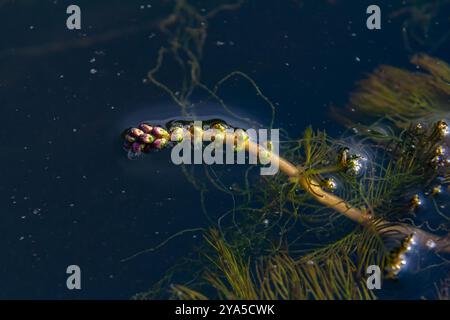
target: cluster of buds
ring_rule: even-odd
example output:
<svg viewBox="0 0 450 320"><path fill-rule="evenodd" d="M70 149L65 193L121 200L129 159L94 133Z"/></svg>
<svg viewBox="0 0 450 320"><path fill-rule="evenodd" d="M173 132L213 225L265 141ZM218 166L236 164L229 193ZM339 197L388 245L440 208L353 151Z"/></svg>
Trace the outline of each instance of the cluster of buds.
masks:
<svg viewBox="0 0 450 320"><path fill-rule="evenodd" d="M124 135L124 148L129 151L133 152L134 154L147 153L153 150L159 150L165 148L168 144L170 140L170 135L164 128L156 126L154 127L146 123L142 123L136 128L131 128L126 131Z"/></svg>
<svg viewBox="0 0 450 320"><path fill-rule="evenodd" d="M125 141L123 147L134 156L143 153L147 153L153 150L159 150L164 148L171 143L181 143L186 137L190 138L194 146L202 145L204 138L210 138L213 143L222 144L227 140L227 130L230 128L225 122L215 121L210 124L203 127L193 124L184 124L180 122L174 122L168 125L169 129L167 130L159 126L153 126L147 123L141 123L138 127L134 127L126 130L123 136ZM249 138L248 134L243 130L238 129L233 132L233 145L234 151L240 151L244 150ZM268 150L268 156L270 156L270 151Z"/></svg>
<svg viewBox="0 0 450 320"><path fill-rule="evenodd" d="M355 154L350 154L348 148L343 148L345 149L342 149L339 156L339 160L340 164L344 169L347 174L354 175L358 175L361 171L363 167L362 162L362 156Z"/></svg>
<svg viewBox="0 0 450 320"><path fill-rule="evenodd" d="M387 268L388 278L395 278L401 270L406 264L406 260L405 253L411 250L413 245L415 244L414 233L404 238L399 247L391 251L389 255L389 264Z"/></svg>

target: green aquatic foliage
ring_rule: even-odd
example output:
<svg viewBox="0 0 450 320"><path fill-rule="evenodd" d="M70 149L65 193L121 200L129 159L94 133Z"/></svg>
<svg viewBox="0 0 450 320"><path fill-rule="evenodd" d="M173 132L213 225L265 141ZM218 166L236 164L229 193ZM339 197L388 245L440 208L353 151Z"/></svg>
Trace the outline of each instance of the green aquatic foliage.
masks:
<svg viewBox="0 0 450 320"><path fill-rule="evenodd" d="M254 261L242 256L225 242L217 230L211 230L206 240L214 250L214 254L207 256L213 267L207 270L204 276L208 285L213 287L217 292L217 296L222 299L242 299L249 300L262 299L266 300L283 299L374 299L374 294L367 288L366 281L358 274L359 269L350 256L356 241L361 241L361 235L345 238L342 245L336 250L338 246L333 246L300 259L293 259L289 254L279 254ZM181 299L204 299L204 295L185 286L175 286L173 289L176 296Z"/></svg>
<svg viewBox="0 0 450 320"><path fill-rule="evenodd" d="M212 229L205 232L205 243L182 264L173 268L149 291L136 295L135 299L151 299L167 297L175 299L374 299L374 293L366 288L365 271L369 265L379 265L387 278L395 277L399 267L400 258L412 236L394 228L408 216L417 204L413 193L418 185L427 186L437 175L449 180L443 155L436 151L441 147L444 122L437 122L446 118L448 112L450 69L445 62L420 54L411 60L418 68L413 72L384 65L359 84L359 88L351 97L347 112L334 111L339 119L356 131L339 138L330 137L326 132L307 129L300 139L292 139L284 132L280 151L285 159L297 165L301 174L311 186L317 186L341 198L344 203L370 215L372 219L370 223L357 225L332 207L319 203L312 187L308 189L296 179L288 179L282 175L254 178L251 166L243 175L243 181L235 182L230 189L224 181L228 175L206 166L201 177L193 167L182 166L186 177L199 192L204 213ZM258 96L269 105L274 116L275 107L250 77L239 71L233 72L223 78L211 89L201 81L201 62L209 20L220 11L237 10L242 2L223 4L202 14L188 1L176 0L172 14L161 21L160 28L167 38L167 44L160 49L155 67L148 74L149 81L171 97L184 113L195 104L192 100L197 89L229 111L228 107L218 94L222 86L232 78L239 77L251 84ZM218 212L216 206L208 207L207 195L213 189L231 197L232 208L225 212ZM168 58L180 69L180 83L167 83L162 80ZM175 237L171 237L158 248Z"/></svg>
<svg viewBox="0 0 450 320"><path fill-rule="evenodd" d="M345 111L334 109L335 114L344 124L358 126L358 122L369 117L378 121L382 117L394 123L397 127L405 129L415 122L422 121L427 122L439 120L446 117L449 111L450 81L450 68L448 64L441 60L424 55L415 55L410 62L417 67L415 71L410 71L390 66L381 66L372 74L368 78L361 81L356 92L351 95L349 105Z"/></svg>

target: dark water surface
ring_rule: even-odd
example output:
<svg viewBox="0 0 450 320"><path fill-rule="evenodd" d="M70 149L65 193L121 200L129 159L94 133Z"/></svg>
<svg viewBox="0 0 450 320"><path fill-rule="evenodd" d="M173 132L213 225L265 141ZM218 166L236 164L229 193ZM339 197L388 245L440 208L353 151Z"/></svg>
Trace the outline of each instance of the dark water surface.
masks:
<svg viewBox="0 0 450 320"><path fill-rule="evenodd" d="M129 161L121 148L120 134L126 127L147 119L163 119L179 115L179 108L161 91L142 81L155 62L157 51L166 40L155 26L157 20L167 15L172 7L165 1L76 1L82 10L82 31L69 31L65 26L67 1L0 1L0 117L2 124L0 131L0 298L126 298L146 289L163 276L165 270L200 243L200 234L189 233L169 243L159 251L143 255L124 263L120 260L146 248L154 246L180 230L207 226L201 207L198 193L184 177L180 168L172 165L166 151L140 161ZM406 50L402 35L402 20L383 17L382 31L370 31L365 27L367 2L363 1L295 1L260 1L252 0L237 11L220 14L210 21L202 64L203 82L212 84L231 71L240 70L252 76L264 92L278 106L275 127L286 129L291 136L299 136L308 125L327 130L332 134L340 134L341 128L333 123L329 114L329 106L344 106L356 82L382 63L410 68L408 62L411 52ZM235 85L223 92L230 106L264 124L270 122L270 112L249 87ZM82 270L82 291L66 290L66 266L78 264ZM401 297L416 297L417 282L430 284L427 274L419 280L402 283ZM401 6L401 1L376 1L386 13ZM218 193L214 201L218 211L227 209L230 199ZM450 56L448 42L434 49L433 55L446 59ZM93 38L92 43L80 46L77 41L84 38ZM212 114L220 114L219 107L211 105ZM177 74L165 75L176 79Z"/></svg>

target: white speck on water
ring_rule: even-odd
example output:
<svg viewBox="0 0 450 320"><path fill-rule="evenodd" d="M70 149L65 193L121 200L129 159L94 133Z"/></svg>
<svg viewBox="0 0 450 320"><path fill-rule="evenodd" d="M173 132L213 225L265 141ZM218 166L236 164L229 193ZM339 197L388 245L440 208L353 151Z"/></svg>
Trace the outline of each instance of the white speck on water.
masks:
<svg viewBox="0 0 450 320"><path fill-rule="evenodd" d="M93 63L96 61L96 58L94 57L88 62Z"/></svg>
<svg viewBox="0 0 450 320"><path fill-rule="evenodd" d="M97 72L97 70L93 68L91 69L90 70L91 75L92 74L96 74Z"/></svg>
<svg viewBox="0 0 450 320"><path fill-rule="evenodd" d="M218 46L224 46L225 44L225 42L219 41L217 41L216 44Z"/></svg>
<svg viewBox="0 0 450 320"><path fill-rule="evenodd" d="M358 57L357 57L354 59L358 62L360 62L362 60Z"/></svg>

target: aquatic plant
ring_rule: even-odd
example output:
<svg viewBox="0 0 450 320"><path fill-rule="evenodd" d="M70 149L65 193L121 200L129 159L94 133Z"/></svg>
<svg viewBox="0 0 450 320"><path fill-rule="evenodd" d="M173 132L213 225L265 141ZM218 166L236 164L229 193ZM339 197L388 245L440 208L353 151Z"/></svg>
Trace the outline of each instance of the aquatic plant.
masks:
<svg viewBox="0 0 450 320"><path fill-rule="evenodd" d="M366 259L370 261L355 269L356 275L351 274L348 270L343 274L344 278L334 277L334 280L324 278L327 273L321 275L314 284L320 289L324 288L321 282L340 287L348 285L338 282L344 279L349 280L359 274L359 281L367 265L374 264L384 267L388 277L395 277L401 268L403 254L412 241L438 252L450 252L450 243L448 238L441 238L407 223L389 221L390 213L398 211L398 207L388 208L395 193L408 184L416 184L424 178L423 174L417 174L418 167L415 161L423 160L408 153L398 152L403 155L396 162L390 161L385 167L375 168L362 178L355 177L360 173L361 164L356 164L363 156L350 154L348 148L340 148L327 143L327 138L323 133L315 134L308 128L302 141L305 162L304 166L297 166L269 151L271 161L278 161L281 171L290 177L291 190L301 187L310 198L358 223L371 232L372 238L364 238L365 241L352 242L351 250L341 252L340 259L330 255L343 250L342 246L336 246L324 256L319 268L323 271L324 265L330 268L329 272L333 273L342 270L343 257L347 257L347 263L352 260L351 253L359 242L364 244L358 251L357 259ZM279 292L283 289L292 292L284 286L264 293L256 293L255 288L273 287L273 284L261 283L257 285L250 280L256 276L251 276L249 263L245 263L219 241L217 232L213 231L212 240L208 241L217 253L217 259L225 259L228 268L233 260L233 269L229 270L223 265L218 269L226 275L227 281L241 279L240 283L228 285L243 292L229 292L224 289L228 287L211 272L205 277L219 292L223 297L247 299L268 298L267 294L282 298L287 296ZM170 123L167 130L144 123L137 128L131 128L125 131L125 148L132 153L148 152L152 149L161 149L163 145L154 143L159 139L165 139L164 147L169 146L168 140L177 143L193 136L195 141L195 134L206 135L209 129L195 127L188 122L183 127L178 120ZM423 137L427 142L425 147L433 152L441 141L444 123L440 121L430 128ZM322 176L331 173L339 175L346 189L342 198L325 190L331 187L329 181ZM246 151L260 156L261 147L251 140L243 139ZM213 138L225 133L227 125L213 120L209 126L214 129ZM180 287L177 296L185 295L191 298L204 296L186 287ZM277 253L262 260L271 259L280 263L292 262L286 254ZM307 206L307 198L295 196L289 199L293 207ZM256 267L258 274L268 274L265 278L280 277L265 269L268 262L264 262ZM231 140L222 135L219 143L231 143L236 150L237 140L233 133ZM433 154L428 154L418 145L417 152L426 156L422 159L430 163ZM350 297L356 298L348 292L341 296L334 292L338 298ZM390 251L385 243L393 240L395 244ZM317 275L318 270L308 266L308 270ZM367 297L365 293L358 290L354 294ZM290 297L307 299L308 295ZM334 295L321 296L318 292L316 296L330 298ZM358 232L353 241L362 235ZM381 207L383 214L376 214ZM153 134L153 138L148 138L147 134ZM283 265L290 270L293 266ZM277 187L278 197L282 197ZM318 256L318 252L313 252L313 256ZM299 268L294 268L295 272L300 272ZM309 274L304 270L303 275ZM293 246L289 245L286 251Z"/></svg>
<svg viewBox="0 0 450 320"><path fill-rule="evenodd" d="M302 138L292 139L284 132L280 157L266 149L272 161L279 161L283 175L250 180L250 167L244 175L244 187L236 186L231 190L223 185L220 175L206 166L204 179L200 179L185 165L182 172L199 192L204 212L212 227L204 231L205 241L197 257L188 259L179 270L186 275L186 265L195 266L195 271L191 278L179 277L175 267L150 290L135 297L139 299L158 298L199 299L216 298L243 299L370 299L375 297L365 284L365 270L370 265L378 265L384 272L385 278L396 278L403 268L405 252L415 243L439 255L450 251L449 237L415 224L411 219L422 203L416 187L429 187L439 176L441 185L448 182L446 143L448 102L450 70L443 61L421 55L413 58L413 62L427 72L410 72L385 65L360 84L345 113L335 110L336 117L354 131L341 138L330 137L323 131L306 130ZM185 1L175 1L174 13L162 22L160 28L168 36L168 45L160 49L156 65L148 74L149 82L165 91L181 109L183 115L188 116L187 108L196 105L192 101L194 90L199 90L232 114L219 93L221 86L234 77L241 77L253 86L258 97L263 99L274 113L275 107L250 77L239 71L232 72L210 88L201 81L200 62L207 33L207 19L222 9L239 7L240 3L199 14L197 9ZM196 128L189 122L174 121L157 127L146 123L124 131L125 147L130 157L177 145L194 133L204 134L203 128ZM204 197L207 182L233 199L233 208L214 219L208 216ZM167 57L174 59L181 70L181 84L169 84L157 79ZM262 147L247 139L243 147L250 153L258 154ZM236 149L241 148L234 139L224 139ZM155 250L150 248L130 257ZM443 225L442 231L448 233L448 225ZM252 119L243 119L250 124Z"/></svg>

